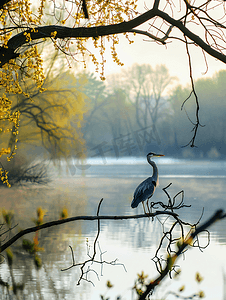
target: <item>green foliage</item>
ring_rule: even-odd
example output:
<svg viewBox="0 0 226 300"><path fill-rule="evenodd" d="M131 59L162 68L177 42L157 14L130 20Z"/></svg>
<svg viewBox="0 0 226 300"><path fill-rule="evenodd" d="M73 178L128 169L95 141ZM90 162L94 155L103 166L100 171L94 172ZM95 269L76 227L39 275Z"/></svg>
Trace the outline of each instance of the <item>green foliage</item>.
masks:
<svg viewBox="0 0 226 300"><path fill-rule="evenodd" d="M199 272L198 273L197 271L196 276L195 278L198 283L202 282L204 278L201 276Z"/></svg>
<svg viewBox="0 0 226 300"><path fill-rule="evenodd" d="M48 158L66 158L72 155L74 156L78 153L83 153L85 149L85 142L82 136L81 127L83 120L83 116L86 110L85 105L85 96L82 91L77 90L77 85L82 86L84 82L82 78L76 78L72 72L66 71L60 60L60 56L55 51L52 55L48 55L45 65L45 78L42 84L42 89L39 88L29 75L25 69L22 69L19 77L21 89L27 91L19 93L8 92L6 96L10 97L12 113L20 112L19 133L19 140L18 134L14 134L15 128L8 130L8 120L3 118L0 121L0 128L3 128L0 132L1 141L0 146L2 150L4 148L17 150L17 146L26 158L28 164L34 160L34 155L47 155ZM0 96L4 94L4 90L1 86ZM46 55L44 50L42 55Z"/></svg>
<svg viewBox="0 0 226 300"><path fill-rule="evenodd" d="M106 284L107 288L109 288L109 289L113 287L113 284L108 280Z"/></svg>
<svg viewBox="0 0 226 300"><path fill-rule="evenodd" d="M148 279L148 275L145 275L143 271L142 270L141 274L137 274L137 280L136 278L135 283L132 289L135 291L138 296L142 295L143 293L146 289L146 285L148 282L147 277Z"/></svg>
<svg viewBox="0 0 226 300"><path fill-rule="evenodd" d="M40 269L42 265L42 261L40 257L41 256L39 256L36 254L35 253L34 259L35 267L36 265L37 269Z"/></svg>
<svg viewBox="0 0 226 300"><path fill-rule="evenodd" d="M23 249L27 251L28 253L33 254L35 251L34 246L35 248L35 246L34 242L31 242L31 241L27 239L23 239L22 241L22 245Z"/></svg>
<svg viewBox="0 0 226 300"><path fill-rule="evenodd" d="M12 219L14 215L15 214L11 211L7 211L9 210L2 209L2 215L5 222L10 229L11 227Z"/></svg>
<svg viewBox="0 0 226 300"><path fill-rule="evenodd" d="M85 102L82 93L77 91L75 87L77 80L70 72L65 72L62 74L54 75L47 78L44 84L45 90L41 93L36 89L35 85L29 82L27 83L30 97L26 97L22 94L19 96L11 97L13 104L13 110L19 110L21 114L20 119L20 148L23 149L23 146L31 145L34 147L44 147L50 154L53 158L67 156L74 152L81 152L84 148L84 143L80 130L84 112L85 112L84 106ZM15 143L14 136L11 136L9 147L11 147Z"/></svg>
<svg viewBox="0 0 226 300"><path fill-rule="evenodd" d="M108 280L106 284L106 286L108 290L114 287L114 285ZM100 295L100 299L103 300L110 300L110 297L106 297L106 293L107 293L106 291L105 295ZM121 298L121 296L119 296L115 299L118 300L122 299Z"/></svg>
<svg viewBox="0 0 226 300"><path fill-rule="evenodd" d="M13 260L13 253L11 249L9 247L6 251L7 259L9 266L12 266Z"/></svg>

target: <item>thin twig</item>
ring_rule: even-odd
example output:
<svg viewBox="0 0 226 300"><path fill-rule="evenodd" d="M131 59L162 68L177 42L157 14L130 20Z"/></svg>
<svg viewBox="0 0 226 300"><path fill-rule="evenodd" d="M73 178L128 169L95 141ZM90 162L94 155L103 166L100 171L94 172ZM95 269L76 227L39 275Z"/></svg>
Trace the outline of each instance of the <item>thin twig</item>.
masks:
<svg viewBox="0 0 226 300"><path fill-rule="evenodd" d="M196 236L200 233L204 231L215 222L223 219L226 218L226 213L222 210L217 210L210 219L195 229L184 241L179 247L178 251L172 256L167 257L167 263L165 267L162 271L160 275L154 280L150 282L151 283L146 286L146 290L139 298L139 300L145 300L148 295L153 292L154 288L160 283L171 270L176 260L184 251L192 242Z"/></svg>

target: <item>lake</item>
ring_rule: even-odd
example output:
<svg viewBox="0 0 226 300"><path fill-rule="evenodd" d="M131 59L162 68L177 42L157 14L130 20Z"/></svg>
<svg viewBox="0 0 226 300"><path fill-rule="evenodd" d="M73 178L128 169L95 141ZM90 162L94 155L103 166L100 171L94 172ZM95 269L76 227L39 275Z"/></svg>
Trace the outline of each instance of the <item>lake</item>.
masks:
<svg viewBox="0 0 226 300"><path fill-rule="evenodd" d="M22 249L20 239L12 248L14 255L13 266L11 270L5 260L0 266L1 280L5 282L23 284L23 290L11 299L84 299L99 300L101 294L113 300L120 295L124 299L137 299L132 291L137 274L143 272L148 275L149 280L154 279L157 275L153 258L162 236L162 230L167 230L174 220L163 216L153 220L148 218L125 220L104 220L100 222L101 230L97 245L97 261L104 260L106 264L95 263L91 265L86 279L77 285L81 272L78 266L66 271L60 270L70 266L72 262L70 246L72 247L76 264L85 261L93 254L93 246L97 231L97 221L78 221L42 230L39 234L39 246L45 250L39 253L43 264L39 271L34 265L33 257ZM44 222L59 219L60 211L64 208L68 209L69 217L74 216L95 215L100 198L104 198L100 211L100 215L130 215L143 213L142 204L133 210L130 206L134 190L140 182L152 174L152 169L143 158L126 157L117 159L109 158L93 158L84 162L72 161L66 165L62 163L60 174L57 168L52 166L52 175L53 181L47 186L28 185L1 189L1 207L9 210L13 210L15 214L13 222L19 225L12 231L15 233L27 227L34 226L33 220L36 216L36 210L39 206L46 210ZM164 158L155 159L159 169L160 183L153 196L153 200L167 202L167 197L162 189L172 182L167 191L172 197L182 190L184 191L184 203L192 206L184 208L177 212L182 220L191 223L195 223L203 213L201 224L219 208L226 209L226 161L195 161ZM224 278L226 271L226 221L224 220L213 225L209 230L211 234L210 245L201 251L197 248L190 249L176 262L182 274L173 280L168 278L162 282L151 299L160 299L170 291L180 294L179 288L185 284L185 288L181 295L190 296L203 289L206 299L226 299L225 294L226 290ZM12 296L13 292L0 285L0 299L6 299L7 292ZM204 280L198 284L195 279L196 272L200 272ZM203 234L200 238L200 245L205 246L208 238ZM112 289L107 289L106 284L109 279L113 285ZM29 234L23 238L32 240L35 234ZM159 254L166 258L165 248ZM166 299L176 299L172 294ZM176 200L180 203L181 193Z"/></svg>

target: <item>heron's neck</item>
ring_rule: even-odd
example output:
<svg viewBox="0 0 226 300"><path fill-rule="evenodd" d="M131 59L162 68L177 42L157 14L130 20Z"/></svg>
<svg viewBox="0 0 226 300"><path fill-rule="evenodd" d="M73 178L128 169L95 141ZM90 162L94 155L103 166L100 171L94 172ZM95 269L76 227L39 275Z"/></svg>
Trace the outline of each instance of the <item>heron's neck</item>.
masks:
<svg viewBox="0 0 226 300"><path fill-rule="evenodd" d="M154 180L157 184L158 180L158 170L156 165L154 161L150 161L152 160L148 157L147 159L149 164L153 167L153 176L152 174L153 182Z"/></svg>

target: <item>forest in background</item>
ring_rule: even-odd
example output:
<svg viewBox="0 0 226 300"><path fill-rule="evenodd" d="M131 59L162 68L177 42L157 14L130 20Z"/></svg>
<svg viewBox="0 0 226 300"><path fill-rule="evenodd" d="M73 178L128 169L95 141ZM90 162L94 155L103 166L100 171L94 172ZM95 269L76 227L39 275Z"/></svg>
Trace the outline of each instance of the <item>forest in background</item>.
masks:
<svg viewBox="0 0 226 300"><path fill-rule="evenodd" d="M193 148L187 146L192 136L195 119L196 107L194 96L188 98L191 92L190 86L183 87L177 84L178 79L169 75L168 69L163 65L158 65L154 68L147 64L141 65L135 64L127 69L122 69L121 73L109 76L106 81L102 81L93 74L84 71L75 73L70 71L65 72L59 56L54 55L49 57L45 72L46 76L42 92L38 91L30 79L26 80L25 84L29 97L22 93L11 97L13 111L20 110L20 120L19 135L15 136L12 131L2 131L1 146L13 148L16 143L20 151L16 151L15 158L10 162L2 160L5 167L9 170L14 169L17 164L24 166L33 161L35 157L47 159L57 159L75 157L80 158L102 156L111 156L117 158L125 156L142 156L151 151L163 153L169 157L218 159L223 159L226 153L225 118L226 106L225 102L226 88L226 70L219 71L211 78L200 79L195 82L195 88L199 98L200 108L200 121L203 126L199 128L196 141L197 147ZM0 124L4 128L4 119Z"/></svg>
<svg viewBox="0 0 226 300"><path fill-rule="evenodd" d="M202 127L198 130L196 147L192 149L187 145L192 137L196 109L195 100L193 95L187 100L191 92L190 86L175 85L177 78L171 77L167 68L163 65L157 65L155 69L148 65L140 65L134 64L131 68L124 70L119 74L114 74L105 82L98 80L93 74L80 72L79 76L83 78L82 92L87 96L86 105L87 111L84 115L82 129L87 149L87 156L113 156L117 158L130 155L137 156L144 155L150 150L163 153L168 156L188 158L224 158L226 151L226 141L225 118L226 106L225 102L226 88L226 70L219 71L211 78L198 79L195 83L195 88L200 104L200 122ZM174 88L171 87L174 82Z"/></svg>

